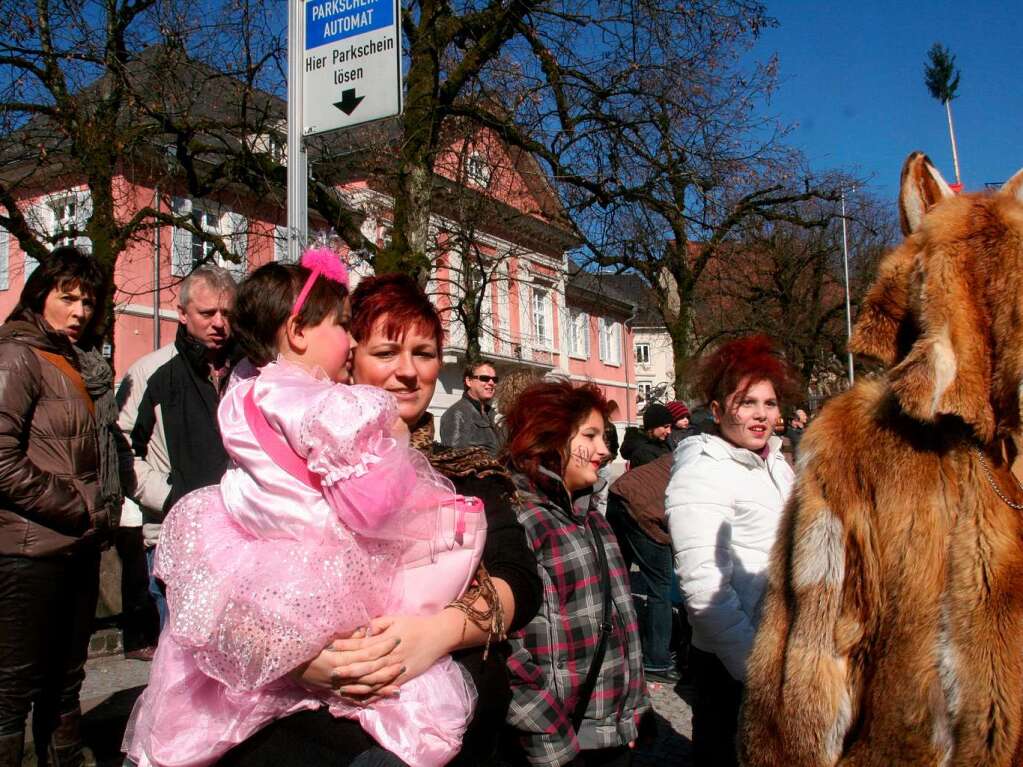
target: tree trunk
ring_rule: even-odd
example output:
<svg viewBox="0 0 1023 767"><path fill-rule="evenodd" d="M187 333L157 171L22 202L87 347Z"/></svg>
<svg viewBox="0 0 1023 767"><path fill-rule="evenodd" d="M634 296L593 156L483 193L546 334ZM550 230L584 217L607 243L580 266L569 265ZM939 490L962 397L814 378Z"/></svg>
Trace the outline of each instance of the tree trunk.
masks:
<svg viewBox="0 0 1023 767"><path fill-rule="evenodd" d="M394 223L390 245L377 258L376 273L401 272L415 277L421 284L425 284L430 272L430 261L428 253L432 190L432 165L426 154L426 147L422 147L423 151L416 152L415 156L402 158L394 210Z"/></svg>
<svg viewBox="0 0 1023 767"><path fill-rule="evenodd" d="M116 346L115 331L115 296L117 289L115 278L116 262L119 254L115 249L114 242L117 231L117 224L115 216L114 184L112 174L103 173L98 175L90 175L89 185L92 208L91 217L86 226L86 231L92 244L92 256L101 268L107 290L106 302L103 308L105 326L104 339L110 346L110 357L112 362Z"/></svg>
<svg viewBox="0 0 1023 767"><path fill-rule="evenodd" d="M407 87L403 120L404 128L398 163L398 173L391 244L377 258L374 265L377 273L398 272L409 274L425 285L431 266L428 252L433 180L433 163L443 114L438 99L440 77L439 22L440 10L432 0L424 0L421 5L419 22L410 54L411 63L406 80Z"/></svg>
<svg viewBox="0 0 1023 767"><path fill-rule="evenodd" d="M481 328L479 323L470 322L465 324L466 340L466 360L477 360L482 358L482 352L480 338L481 332Z"/></svg>

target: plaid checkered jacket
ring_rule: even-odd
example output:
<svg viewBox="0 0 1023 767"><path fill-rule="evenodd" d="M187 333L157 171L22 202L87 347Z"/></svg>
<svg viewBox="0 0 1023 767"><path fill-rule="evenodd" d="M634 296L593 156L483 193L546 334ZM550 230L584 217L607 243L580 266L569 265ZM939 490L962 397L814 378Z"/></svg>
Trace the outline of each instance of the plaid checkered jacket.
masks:
<svg viewBox="0 0 1023 767"><path fill-rule="evenodd" d="M642 657L636 615L624 561L612 530L587 496L572 503L561 480L551 475L561 492L561 502L541 491L523 474L513 476L519 492L518 516L537 559L545 596L536 618L509 638L512 650L508 663L513 697L506 721L521 734L521 742L532 765L561 766L571 761L580 750L622 746L637 737L639 717L649 706L642 669ZM612 587L612 630L597 682L578 733L572 727L571 716L597 646L603 610L603 597L599 565L590 530L597 529L606 551Z"/></svg>

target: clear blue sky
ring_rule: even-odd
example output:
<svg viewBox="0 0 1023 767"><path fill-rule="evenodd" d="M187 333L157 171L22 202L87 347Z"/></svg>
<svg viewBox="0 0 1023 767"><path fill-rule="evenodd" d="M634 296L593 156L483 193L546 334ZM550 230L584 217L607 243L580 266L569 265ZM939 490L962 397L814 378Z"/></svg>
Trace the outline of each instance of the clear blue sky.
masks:
<svg viewBox="0 0 1023 767"><path fill-rule="evenodd" d="M804 0L768 0L768 11L781 25L764 33L754 52L760 58L777 52L780 62L780 86L767 108L785 123L795 125L787 141L805 152L815 169L842 168L870 178L872 190L894 202L902 160L915 148L926 152L950 182L955 180L944 108L928 92L922 80L927 49L936 41L952 49L962 75L958 97L952 102L963 180L967 190L979 189L987 182L1004 181L1023 166L1023 1L1017 0L980 1L922 0L857 0L843 2Z"/></svg>

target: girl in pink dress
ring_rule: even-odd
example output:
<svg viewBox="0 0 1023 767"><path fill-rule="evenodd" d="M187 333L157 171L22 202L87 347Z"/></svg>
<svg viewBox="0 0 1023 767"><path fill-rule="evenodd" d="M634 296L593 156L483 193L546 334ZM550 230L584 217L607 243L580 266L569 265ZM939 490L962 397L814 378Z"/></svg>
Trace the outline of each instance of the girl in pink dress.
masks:
<svg viewBox="0 0 1023 767"><path fill-rule="evenodd" d="M130 760L143 767L200 767L211 764L269 722L299 710L328 705L333 715L355 718L378 743L413 767L443 765L457 753L475 704L475 689L450 656L401 686L400 694L365 706L300 686L291 672L337 637L368 625L371 619L389 612L422 613L457 598L474 575L486 529L480 501L456 495L449 481L435 473L421 455L410 448L392 395L374 387L347 385L348 333L347 273L334 253L314 250L298 265L269 264L254 272L238 292L235 335L255 367L235 376L217 411L221 434L232 462L221 483L186 495L165 517L155 571L166 584L171 617L162 635L147 688L132 714L123 744ZM455 550L446 572L409 569L431 558L439 546Z"/></svg>

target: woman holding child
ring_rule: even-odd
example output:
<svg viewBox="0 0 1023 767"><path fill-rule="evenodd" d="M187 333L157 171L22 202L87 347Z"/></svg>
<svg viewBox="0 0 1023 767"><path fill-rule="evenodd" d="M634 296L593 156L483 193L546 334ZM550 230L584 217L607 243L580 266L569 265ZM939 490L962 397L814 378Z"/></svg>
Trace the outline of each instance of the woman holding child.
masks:
<svg viewBox="0 0 1023 767"><path fill-rule="evenodd" d="M207 520L225 506L239 540L217 555L238 563L221 588L179 589L179 616L192 616L190 621L173 621L153 671L185 671L150 694L138 709L126 741L130 756L144 764L157 745L167 758L148 760L155 764L332 764L402 764L442 765L461 751L465 763L481 763L492 748L509 695L503 669L504 634L531 618L539 600L538 576L511 506L513 490L500 466L476 451L447 451L433 446L427 409L440 371L441 327L435 310L413 281L400 277L370 278L348 302L345 276L326 264L302 261L305 266L270 264L255 272L239 293L235 320L244 347L261 370L248 381L236 382L220 413L225 442L236 464L221 486L184 499L174 511L184 560L195 562L190 545L211 546L193 525L221 532ZM480 565L463 596L428 612L422 604L386 597L405 564L405 553L431 534L421 532L445 508L461 520L485 510L486 541ZM155 710L174 710L170 700L178 692L179 713L208 714L205 741L187 760L167 746L177 734ZM181 568L168 546L161 567L173 598L176 583L209 584L196 567ZM353 360L356 386L347 386L348 329L359 343ZM201 563L217 575L224 567L220 558ZM266 589L262 603L247 587L251 581ZM237 421L237 445L223 424ZM448 656L455 652L471 683ZM196 699L187 697L204 685L212 687Z"/></svg>

